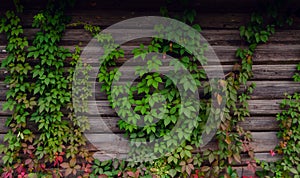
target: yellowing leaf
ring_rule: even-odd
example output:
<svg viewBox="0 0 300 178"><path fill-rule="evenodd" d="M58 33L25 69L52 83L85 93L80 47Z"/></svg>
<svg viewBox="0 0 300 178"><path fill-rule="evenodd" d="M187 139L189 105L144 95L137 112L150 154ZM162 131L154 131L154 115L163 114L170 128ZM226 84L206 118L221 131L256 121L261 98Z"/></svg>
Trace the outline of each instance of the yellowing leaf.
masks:
<svg viewBox="0 0 300 178"><path fill-rule="evenodd" d="M201 168L201 172L206 172L210 170L210 167L206 166L204 166Z"/></svg>
<svg viewBox="0 0 300 178"><path fill-rule="evenodd" d="M228 145L231 144L231 140L229 136L227 134L226 137L225 141Z"/></svg>
<svg viewBox="0 0 300 178"><path fill-rule="evenodd" d="M222 103L222 96L219 94L217 94L217 100L219 105L223 104Z"/></svg>
<svg viewBox="0 0 300 178"><path fill-rule="evenodd" d="M74 167L76 163L76 158L72 158L70 161L70 167Z"/></svg>
<svg viewBox="0 0 300 178"><path fill-rule="evenodd" d="M241 163L241 158L239 154L234 154L233 156L236 162L237 161L239 163Z"/></svg>

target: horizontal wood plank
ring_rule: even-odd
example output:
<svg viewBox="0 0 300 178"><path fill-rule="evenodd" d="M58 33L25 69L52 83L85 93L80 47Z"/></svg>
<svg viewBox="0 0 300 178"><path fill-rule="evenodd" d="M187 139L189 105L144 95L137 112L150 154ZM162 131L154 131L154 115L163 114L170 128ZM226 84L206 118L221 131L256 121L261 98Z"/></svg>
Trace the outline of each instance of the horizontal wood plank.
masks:
<svg viewBox="0 0 300 178"><path fill-rule="evenodd" d="M118 117L100 116L102 117L88 117L90 128L89 130L85 131L85 133L97 134L98 133L102 134L107 133L122 133L125 131L120 130L118 126L118 121L121 119ZM275 118L276 117L266 116L262 116L260 117L249 117L245 118L245 121L242 121L237 124L242 127L244 130L255 131L253 132L262 131L275 131L279 130L278 123ZM0 119L0 135L1 133L5 133L9 130L8 129L5 125L6 120L8 116L1 116ZM29 122L28 121L27 125L29 129L33 131L38 133L37 127L35 123ZM68 118L63 118L66 119Z"/></svg>
<svg viewBox="0 0 300 178"><path fill-rule="evenodd" d="M263 45L258 47L253 59L254 67L257 65L261 65L261 67L257 69L254 68L254 72L260 72L255 74L258 75L263 72L271 70L271 74L276 74L276 70L279 69L279 65L282 64L287 65L287 67L283 66L279 71L277 71L279 77L283 74L279 74L281 69L288 72L291 67L290 65L296 64L300 62L299 55L300 57L300 45L288 45L284 46L280 45ZM238 47L239 46L212 46L213 49L218 58L216 59L210 55L206 55L210 63L220 62L223 65L236 63L239 60L235 57L235 53ZM122 65L126 61L133 57L131 52L136 46L122 46L125 51L125 57L117 60L118 65ZM84 61L92 64L98 61L97 56L96 58L91 60L83 59ZM0 62L4 60L7 56L7 54L2 52L0 55ZM277 65L277 68L272 69L270 68L274 65ZM75 47L70 46L65 46L67 47L73 49ZM263 65L267 67L260 71L261 68L263 68ZM3 50L4 46L2 45L1 49ZM267 65L271 65L268 69ZM289 72L289 77L291 74ZM275 78L276 75L272 77ZM71 60L66 60L69 61Z"/></svg>
<svg viewBox="0 0 300 178"><path fill-rule="evenodd" d="M93 1L77 1L75 4L74 9L87 9L91 10L95 9L100 10L106 10L104 9L111 10L133 10L144 11L149 10L158 9L165 4L164 2L159 0L149 1L145 1L141 2L136 0L130 0L125 2L117 0L109 1L105 1L95 0ZM246 0L241 3L231 0L223 1L225 0L216 0L212 1L204 0L198 1L193 1L189 3L188 7L192 7L198 10L203 10L207 11L213 9L207 9L210 7L215 7L213 11L224 11L224 6L227 10L229 9L237 11L243 11L241 9L248 11L256 6L258 2L254 2L250 0ZM28 8L38 7L42 6L45 1L33 1L37 3L25 1L24 5L29 6ZM175 3L171 3L170 8L173 10L181 9L179 4ZM234 3L234 6L228 5Z"/></svg>
<svg viewBox="0 0 300 178"><path fill-rule="evenodd" d="M281 111L280 107L279 106L281 102L281 100L275 99L269 100L250 100L248 101L250 114L255 115L274 115ZM98 115L107 116L116 116L116 112L111 108L109 102L104 100L100 101L89 102L89 115L95 115L100 116ZM3 105L4 101L0 101L0 107L1 109L0 116L10 115L12 111L3 111Z"/></svg>
<svg viewBox="0 0 300 178"><path fill-rule="evenodd" d="M200 34L207 40L209 44L214 46L217 45L221 46L222 45L242 45L240 36L238 30L215 30L209 29L211 30L203 30ZM64 33L64 35L62 39L61 44L65 45L69 44L76 45L80 42L84 45L88 44L88 43L92 38L91 34L83 29L67 29ZM279 30L272 36L270 38L268 45L273 44L292 44L296 45L300 43L299 30ZM118 37L122 37L122 35L134 36L136 34L142 32L138 29L113 29L109 31L113 33ZM38 32L38 29L24 29L24 35L31 41L35 36L36 32ZM128 45L136 45L142 43L149 43L149 39L144 39L136 40L132 42L128 43ZM6 44L6 38L4 34L0 34L0 45ZM143 33L147 34L153 31L152 29L143 29ZM286 48L287 46L282 47ZM261 45L264 46L266 45Z"/></svg>
<svg viewBox="0 0 300 178"><path fill-rule="evenodd" d="M259 45L253 57L253 71L254 75L252 79L257 85L248 103L251 116L237 124L247 130L252 131L253 139L252 145L257 159L268 161L276 161L280 156L272 156L268 153L279 143L275 133L279 130L275 115L281 111L279 104L285 93L291 94L300 90L300 84L291 81L296 69L296 64L300 62L300 17L294 17L294 26L281 28L272 36L267 44ZM193 3L190 7L196 8L198 14L195 20L203 29L202 34L214 50L218 58L210 62L216 62L220 61L226 74L232 70L233 64L239 61L234 55L238 47L246 47L241 41L238 28L250 21L250 14L259 2L248 0L241 2L234 0L200 0ZM96 88L92 92L95 96L96 102L90 102L90 113L89 118L91 129L85 133L88 140L87 148L94 153L94 157L103 160L123 156L129 151L125 148L126 143L119 138L123 132L116 126L119 118L114 110L110 108L105 93L100 92L100 84L96 83ZM97 1L78 1L74 9L68 9L67 14L73 17L71 23L83 22L98 25L103 29L113 24L130 18L143 16L158 15L162 3L158 0L141 2L137 0L122 1L118 0L107 1L103 2ZM82 50L92 38L89 33L82 29L82 25L76 26L68 25L60 44L74 51L74 46L79 44ZM25 11L21 18L24 26L24 34L31 42L38 30L31 27L34 14L45 5L44 0L24 0L25 6ZM8 72L4 69L0 69L0 143L2 143L4 134L9 130L4 124L11 112L1 110L8 87L3 81ZM125 56L117 61L118 66L122 66L124 62L133 57L131 51L141 43L149 44L149 38L130 41L121 46L125 52ZM246 155L242 155L242 163L234 166L240 176L253 176L253 173L246 169L246 164L249 159ZM0 64L7 55L5 48L7 42L4 35L0 33ZM217 149L217 142L213 140L203 148L195 148L194 153L207 149ZM0 0L0 16L8 9L12 7L12 3ZM138 31L134 29L129 29L126 34L122 28L114 30L119 35L135 35ZM292 1L293 5L289 10L293 11L299 7L299 1ZM169 7L172 11L176 11L182 8L176 4ZM35 125L29 122L27 127L38 133ZM151 31L150 26L146 24L143 33ZM129 25L129 27L134 27L136 23ZM69 60L65 63L67 70ZM212 65L209 70L215 70ZM38 60L31 60L32 64ZM213 54L207 54L209 58Z"/></svg>
<svg viewBox="0 0 300 178"><path fill-rule="evenodd" d="M249 86L251 83L255 83L256 87L251 95L250 94L251 99L259 99L263 100L270 99L280 99L285 98L284 94L292 94L296 92L300 92L300 83L298 83L291 81L255 81L251 82L247 82ZM93 84L95 85L95 89L91 88L91 90L90 90L95 97L96 100L106 100L107 96L105 92L101 91L101 83L96 82L98 83ZM5 99L6 101L6 94L5 94L9 89L9 85L6 84L2 82L0 82L0 100L4 101ZM200 93L200 97L203 97L203 88L200 88L198 92ZM240 90L241 93L244 89L244 87L242 86ZM137 82L133 83L136 84Z"/></svg>
<svg viewBox="0 0 300 178"><path fill-rule="evenodd" d="M126 139L122 134L87 134L89 133L85 134L86 137L90 143L90 145L88 146L91 150L90 151L98 152L102 154L115 154L115 155L127 153L129 152ZM269 152L272 148L273 150L278 143L278 140L276 136L276 132L252 132L253 140L253 142L251 142L252 147L253 147L255 152L258 153ZM209 142L208 144L200 149L197 148L193 150L195 153L201 151L199 150L211 149L215 149L216 147L216 143L214 142ZM0 134L0 143L3 143L4 134Z"/></svg>
<svg viewBox="0 0 300 178"><path fill-rule="evenodd" d="M71 23L84 22L92 24L101 26L103 28L127 19L144 16L161 16L159 10L160 8L143 11L136 9L127 10L108 9L104 9L100 10L92 9L87 10L83 9L79 10L69 10L66 14L72 17ZM239 12L231 11L221 12L216 9L213 11L206 11L204 10L198 11L197 15L194 22L200 24L203 29L236 29L250 21L250 13L243 12ZM22 16L22 22L25 27L31 27L33 15L37 13L37 9L32 11L26 11ZM294 20L294 24L298 24L299 20L295 15ZM294 25L291 27L287 27L290 28L299 29L300 26ZM174 16L174 12L170 11L170 17Z"/></svg>
<svg viewBox="0 0 300 178"><path fill-rule="evenodd" d="M127 140L123 135L117 134L85 134L86 138L96 147L98 151L102 152L104 154L115 154L128 153L129 149L127 145ZM252 132L253 140L253 142L251 142L251 146L253 147L254 151L258 153L263 152L268 152L273 149L275 148L275 147L279 142L276 135L276 132ZM216 148L216 143L211 141L205 146L200 149L195 147L194 152L198 152L201 150L209 149L213 149Z"/></svg>
<svg viewBox="0 0 300 178"><path fill-rule="evenodd" d="M287 64L283 65L271 64L266 64L258 65L254 64L252 69L253 71L253 76L252 80L258 81L259 80L279 80L283 81L292 80L292 78L296 71L296 64ZM229 64L229 65L224 64L222 67L224 71L224 75L233 70L233 64ZM5 68L1 68L0 71L0 82L4 80L5 76L9 74L8 73ZM66 70L68 70L68 67L66 67ZM120 67L122 66L117 66Z"/></svg>
<svg viewBox="0 0 300 178"><path fill-rule="evenodd" d="M281 111L279 105L281 102L281 100L250 100L248 101L250 114L255 115L274 115ZM94 103L92 103L88 106L90 106L90 112L93 116L95 114L106 115L114 115L116 114L114 110L109 107L109 102L107 101L97 101Z"/></svg>

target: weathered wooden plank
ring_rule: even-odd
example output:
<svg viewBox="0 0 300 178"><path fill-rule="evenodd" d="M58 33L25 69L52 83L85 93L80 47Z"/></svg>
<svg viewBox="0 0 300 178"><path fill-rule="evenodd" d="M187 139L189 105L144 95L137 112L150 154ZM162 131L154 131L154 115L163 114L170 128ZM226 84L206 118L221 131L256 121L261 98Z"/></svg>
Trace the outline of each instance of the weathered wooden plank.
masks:
<svg viewBox="0 0 300 178"><path fill-rule="evenodd" d="M251 95L251 99L273 99L284 98L284 94L286 93L288 94L292 94L296 92L300 92L300 83L297 83L293 81L257 81L253 82L256 83L256 87ZM248 82L249 85L252 82Z"/></svg>
<svg viewBox="0 0 300 178"><path fill-rule="evenodd" d="M276 132L252 132L253 140L253 142L251 144L255 151L256 152L268 152L276 147L277 144L278 146L279 141L276 135Z"/></svg>
<svg viewBox="0 0 300 178"><path fill-rule="evenodd" d="M4 116L0 116L0 134L3 134L7 132L8 130L8 129L5 125L5 124L7 117L6 116L2 117Z"/></svg>
<svg viewBox="0 0 300 178"><path fill-rule="evenodd" d="M147 1L143 1L143 3L137 0L129 0L125 2L117 0L109 1L105 1L95 0L93 1L77 1L72 9L85 9L94 10L92 9L103 10L105 9L110 10L128 10L128 11L132 10L137 10L141 11L157 9L166 4L164 1L157 0ZM202 0L198 1L191 1L188 5L188 7L192 7L199 10L213 10L208 7L214 7L213 11L224 11L225 9L229 11L234 10L242 12L245 12L240 9L243 9L247 11L257 6L257 2L252 1L250 0L246 0L241 3L237 2L233 0L215 0L213 1ZM25 0L21 2L25 7L25 9L36 9L44 7L48 2L45 0L37 0L31 1ZM8 2L1 0L2 4L0 9L13 8L13 3L9 1ZM171 9L174 10L178 9L180 4L172 3L170 6ZM234 6L231 6L233 2Z"/></svg>
<svg viewBox="0 0 300 178"><path fill-rule="evenodd" d="M282 69L289 73L290 77L292 71L288 70L293 66L289 66L300 62L299 56L300 56L299 48L300 50L300 45L288 45L284 46L280 45L263 45L258 47L257 51L254 56L253 60L254 64L254 72L267 72L271 69L271 74L276 74L276 70L279 69L281 70L279 64L289 65L286 67L282 65ZM235 58L235 53L238 47L236 46L212 46L218 58L217 60L213 58L209 58L211 63L218 61L223 65L236 63L239 60ZM125 50L125 57L117 60L118 65L122 65L124 62L133 57L131 51L135 47L128 47L122 46ZM277 68L270 67L269 69L264 69L260 70L262 66L267 64L272 66L277 64ZM4 60L7 55L4 53L0 54L0 62ZM255 70L255 65L261 65L261 67ZM278 77L282 75L277 71ZM72 49L75 47L66 46ZM276 75L272 75L275 79ZM208 54L206 57L210 57ZM70 59L66 61L70 61Z"/></svg>
<svg viewBox="0 0 300 178"><path fill-rule="evenodd" d="M201 33L206 40L212 45L218 45L239 44L241 40L239 34L240 33L236 30L209 30L201 32ZM92 39L92 37L89 32L88 32L83 29L67 29L65 32L61 43L65 45L67 44L70 45L75 45L81 42L85 45ZM141 32L135 29L125 30L126 29L121 29L119 30L111 30L113 33L122 35L125 33L132 36L136 34ZM37 29L24 29L24 33L26 37L30 40L32 40L35 36L36 32L40 31ZM132 42L127 43L127 45L136 45L142 43L149 43L150 39L146 38L144 39L139 39L138 41ZM0 44L2 45L6 44L6 42L4 34L0 34ZM146 34L147 34L153 30L151 29L146 29L142 31Z"/></svg>
<svg viewBox="0 0 300 178"><path fill-rule="evenodd" d="M105 27L110 25L130 18L144 16L160 16L158 10L146 11L140 11L136 10L128 11L120 11L110 10L109 12L105 10L100 11L91 10L87 11L85 10L81 11L73 11L68 14L73 17L72 22L76 22L80 21L87 22L101 26ZM239 13L232 11L228 11L221 13L217 11L213 11L207 12L203 11L200 11L199 10L194 22L200 24L203 29L237 29L241 26L250 21L250 14L245 12ZM299 23L299 18L295 17L295 24ZM296 25L288 28L296 28L294 29L300 28ZM174 14L171 10L170 14L172 15ZM25 24L31 24L30 23Z"/></svg>
<svg viewBox="0 0 300 178"><path fill-rule="evenodd" d="M119 117L111 117L107 116L95 117L92 116L87 119L89 119L90 129L84 132L89 133L94 133L92 134L99 133L108 133L112 132L117 133L123 133L123 131L119 129L119 128L117 124L120 119ZM275 118L275 117L266 116L262 116L260 117L249 117L245 118L245 121L242 121L237 124L243 128L245 129L243 130L256 131L275 131L279 130L278 123ZM7 116L1 116L0 119L0 133L6 133L9 129L5 126L5 122L7 118ZM29 121L28 126L32 131L38 132L36 125L30 122Z"/></svg>
<svg viewBox="0 0 300 178"><path fill-rule="evenodd" d="M282 80L283 82L287 80L292 80L294 73L295 75L296 69L296 64L276 65L267 64L261 65L253 65L252 72L253 70L253 78L250 79L256 81L261 80L265 80L263 81L270 80ZM197 68L201 69L205 69L206 73L220 72L220 69L224 71L222 71L225 75L233 71L233 64L224 64L220 66L210 65L205 65L205 67L200 66ZM131 76L135 76L136 67L142 65L137 62L131 61L133 65L129 66L131 64L126 64L126 66L117 66L118 70L121 68L122 73L124 77L124 79L129 79L133 77ZM174 67L170 66L169 67L167 62L164 66L160 67L160 72L165 72L172 71ZM92 68L97 71L100 66L99 66L95 67ZM110 71L111 70L116 67L112 67L114 68L110 68ZM92 66L94 66L93 63Z"/></svg>
<svg viewBox="0 0 300 178"><path fill-rule="evenodd" d="M262 80L266 79L271 80L291 80L296 71L296 65L294 64L275 65L271 64L259 65L255 65L254 63L252 70L253 70L253 79L256 80Z"/></svg>
<svg viewBox="0 0 300 178"><path fill-rule="evenodd" d="M291 81L253 81L256 85L256 87L251 95L250 94L251 99L280 99L285 98L284 94L292 94L296 92L300 92L300 83L298 83ZM106 93L101 91L101 83L96 82L95 86L95 90L91 90L92 94L94 95L96 100L103 100L107 99L107 97ZM9 90L8 85L0 81L0 100L6 100L6 96L5 93ZM204 96L203 95L203 88L199 88L200 97ZM244 91L243 85L240 90L240 93L243 89ZM252 82L248 82L249 86Z"/></svg>
<svg viewBox="0 0 300 178"><path fill-rule="evenodd" d="M238 125L245 129L243 130L256 131L277 131L279 128L278 124L280 123L277 121L275 116L259 116L261 117L255 116L251 116L253 117L249 117L245 118L245 120L238 123Z"/></svg>
<svg viewBox="0 0 300 178"><path fill-rule="evenodd" d="M255 115L274 115L281 111L279 105L281 102L281 100L275 99L273 100L250 100L248 101L250 114ZM116 116L116 112L109 106L109 102L104 100L100 101L96 101L89 104L89 111L90 115L115 116ZM1 109L0 114L0 116L10 115L12 113L9 111L3 111L3 109ZM3 100L0 103L0 108L2 108L3 104Z"/></svg>
<svg viewBox="0 0 300 178"><path fill-rule="evenodd" d="M287 64L283 65L273 64L266 64L256 65L256 61L253 66L253 73L254 75L252 79L255 80L291 80L293 75L296 71L296 64ZM231 64L223 64L222 67L225 73L232 71L233 65ZM5 74L7 74L7 72L4 68L0 68L0 81L4 80ZM2 61L7 55L4 53L0 53L0 61ZM224 59L225 58L220 58L219 57L221 64ZM208 66L208 69L213 69L213 66ZM120 61L119 65L123 65L123 61ZM295 63L300 62L300 58L299 60L295 61ZM237 59L232 58L232 62ZM130 52L128 50L128 57ZM220 52L216 50L217 54ZM287 62L290 58L289 58L285 61ZM67 46L68 47L72 48L73 47ZM300 45L299 48L300 50Z"/></svg>
<svg viewBox="0 0 300 178"><path fill-rule="evenodd" d="M209 43L211 45L241 45L241 38L238 30L213 30L204 30L200 33ZM92 38L89 32L88 32L83 29L67 29L64 33L61 43L65 45L69 44L75 45L81 42L86 45ZM299 44L300 40L299 33L300 30L280 30L273 35L270 39L269 44ZM119 36L125 35L133 35L141 32L136 29L132 29L128 30L122 29L109 30ZM24 34L29 40L33 39L38 29L24 29ZM142 43L148 43L150 39L141 39L134 42L127 43L131 45L136 45ZM0 45L6 44L6 38L4 34L0 34ZM146 29L142 32L147 34L153 30L151 29Z"/></svg>
<svg viewBox="0 0 300 178"><path fill-rule="evenodd" d="M93 155L94 158L97 159L102 160L100 161L108 160L116 158L121 159L126 159L127 155L123 153L119 154L107 154L97 151L99 152L95 152ZM256 159L263 161L274 162L281 158L281 157L277 155L275 156L271 156L270 153L254 153ZM235 167L233 168L242 168L239 166L243 165L246 165L249 160L249 157L244 154L242 154L241 157L241 164L237 163L232 165ZM247 170L246 166L245 169ZM253 173L252 174L253 176Z"/></svg>
<svg viewBox="0 0 300 178"><path fill-rule="evenodd" d="M278 160L283 156L281 155L279 155L277 154L273 156L270 154L270 150L269 152L261 152L257 153L259 152L254 153L254 157L259 160L264 161L270 162L274 162ZM251 160L250 159L248 155L244 154L241 155L242 164L247 164L247 161Z"/></svg>
<svg viewBox="0 0 300 178"><path fill-rule="evenodd" d="M123 135L119 134L85 134L86 137L97 149L99 151L106 154L118 154L127 153L129 148L128 148L126 139ZM255 152L268 152L273 149L275 148L275 147L279 142L275 132L252 132L253 142L251 142L251 145ZM194 151L195 153L200 151L201 150L209 149L213 149L217 147L216 142L212 141L207 144L207 145L200 149L195 147Z"/></svg>
<svg viewBox="0 0 300 178"><path fill-rule="evenodd" d="M245 129L243 130L256 131L275 131L279 129L278 124L275 117L266 116L262 116L260 117L249 117L245 118L245 121L242 121L237 124L243 128ZM91 128L90 129L87 133L100 133L107 132L106 127L99 123L100 118L106 125L110 130L110 132L118 133L123 132L118 128L117 124L120 119L119 117L106 117L102 116L104 117L90 117L89 120Z"/></svg>
<svg viewBox="0 0 300 178"><path fill-rule="evenodd" d="M249 117L245 118L245 121L239 122L239 124L238 125L242 127L246 130L253 131L274 131L278 130L278 123L275 118L275 117L266 116L263 116L259 117ZM112 132L118 133L123 132L118 128L117 124L120 119L119 117L106 117L102 116L104 117L90 117L89 120L91 127L91 129L86 133L100 133L107 132L106 128L102 127L104 126L100 124L99 123L100 118L107 126L110 130Z"/></svg>
<svg viewBox="0 0 300 178"><path fill-rule="evenodd" d="M71 23L84 22L100 26L103 28L127 19L144 16L160 16L159 8L151 10L147 11L131 10L88 10L72 10L66 13L73 18L72 19ZM202 28L219 28L236 29L248 22L250 18L250 14L244 13L224 12L226 13L210 12L207 13L203 12L199 12L194 22L201 24ZM21 17L23 26L27 28L32 27L32 21L34 14L37 14L39 12L36 10L32 10L30 11L25 11ZM171 12L170 14L175 14Z"/></svg>
<svg viewBox="0 0 300 178"><path fill-rule="evenodd" d="M281 102L281 100L250 100L248 101L250 114L255 115L269 115L274 114L274 115L281 111L280 107L279 106Z"/></svg>
<svg viewBox="0 0 300 178"><path fill-rule="evenodd" d="M245 129L243 130L256 131L277 131L279 127L278 128L278 123L275 118L275 117L266 116L263 116L259 117L249 117L245 118L245 121L240 122L237 124ZM89 117L90 129L85 132L88 133L107 133L112 132L117 133L121 133L124 131L121 131L117 125L117 124L120 119L119 117L111 117L107 116L95 117L90 116L92 117ZM7 116L3 116L1 117L0 118L0 133L6 133L9 129L5 126L5 122L7 118ZM37 129L33 123L28 123L29 128L34 131L38 133Z"/></svg>
<svg viewBox="0 0 300 178"><path fill-rule="evenodd" d="M280 102L281 104L281 100L250 100L248 101L249 105L249 108L250 114L255 115L271 115L276 114L282 110L279 107ZM92 104L89 106L91 107L90 110L91 114L97 114L97 113L101 115L112 115L116 114L114 110L109 107L109 105L108 101L98 101L97 100L96 105Z"/></svg>
<svg viewBox="0 0 300 178"><path fill-rule="evenodd" d="M280 65L274 64L276 65L271 64L267 64L257 65L254 64L252 69L254 75L252 79L256 81L259 80L291 80L296 71L296 64L290 64ZM232 64L226 65L225 63L222 67L224 71L225 74L233 70L233 66ZM7 72L4 68L1 68L0 71L0 81L3 81L5 77L8 73ZM213 69L213 66L208 66L208 69ZM0 57L0 61L4 59ZM122 64L123 63L119 64L122 65ZM1 57L1 53L0 55Z"/></svg>
<svg viewBox="0 0 300 178"><path fill-rule="evenodd" d="M249 117L245 118L245 121L240 122L237 124L245 129L243 130L256 131L275 131L279 129L278 124L275 117L266 116L263 116L259 117ZM91 128L90 129L87 133L102 133L107 132L106 128L109 128L110 132L118 133L123 132L118 128L117 124L120 119L119 117L106 117L102 116L104 117L90 117L89 120ZM99 120L102 120L103 122L107 127L105 127L101 124L99 124Z"/></svg>
<svg viewBox="0 0 300 178"><path fill-rule="evenodd" d="M248 86L252 83L256 83L256 88L255 88L253 93L250 95L251 99L280 99L285 98L284 94L292 94L296 92L299 92L299 88L300 84L292 81L252 81L248 82ZM106 100L107 96L105 92L101 91L101 83L96 82L95 87L96 88L91 90L92 94L94 95L96 100ZM9 85L5 84L4 82L0 81L0 101L2 101L6 100L6 93L9 89ZM198 92L200 93L200 97L204 96L203 95L203 90L201 87ZM240 93L244 90L244 86L241 86ZM134 82L135 85L138 82Z"/></svg>

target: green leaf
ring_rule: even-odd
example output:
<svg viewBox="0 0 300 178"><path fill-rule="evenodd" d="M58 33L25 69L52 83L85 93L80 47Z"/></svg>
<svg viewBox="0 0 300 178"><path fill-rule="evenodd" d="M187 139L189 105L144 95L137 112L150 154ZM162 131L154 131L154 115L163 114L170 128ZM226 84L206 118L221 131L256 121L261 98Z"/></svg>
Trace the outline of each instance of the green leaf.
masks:
<svg viewBox="0 0 300 178"><path fill-rule="evenodd" d="M50 81L49 77L48 79L47 77L44 82L45 82L46 85L49 85Z"/></svg>
<svg viewBox="0 0 300 178"><path fill-rule="evenodd" d="M31 133L32 132L28 129L26 129L22 132L27 135Z"/></svg>
<svg viewBox="0 0 300 178"><path fill-rule="evenodd" d="M213 162L215 158L214 159L214 154L211 153L211 155L210 153L208 158L210 163L212 163Z"/></svg>
<svg viewBox="0 0 300 178"><path fill-rule="evenodd" d="M190 151L186 150L185 151L185 155L189 158L193 157L192 156L192 153Z"/></svg>
<svg viewBox="0 0 300 178"><path fill-rule="evenodd" d="M294 168L289 168L290 172L296 175L298 174L298 171Z"/></svg>
<svg viewBox="0 0 300 178"><path fill-rule="evenodd" d="M187 145L186 147L185 145L185 149L189 150L193 150L193 147L191 145Z"/></svg>
<svg viewBox="0 0 300 178"><path fill-rule="evenodd" d="M240 30L240 35L242 38L245 34L245 26L241 26L239 30Z"/></svg>
<svg viewBox="0 0 300 178"><path fill-rule="evenodd" d="M168 172L168 173L171 177L175 177L177 173L178 172L174 169L170 169Z"/></svg>
<svg viewBox="0 0 300 178"><path fill-rule="evenodd" d="M193 24L195 25L191 26L199 32L202 30L199 24Z"/></svg>
<svg viewBox="0 0 300 178"><path fill-rule="evenodd" d="M157 89L158 89L158 82L154 81L153 80L152 86Z"/></svg>
<svg viewBox="0 0 300 178"><path fill-rule="evenodd" d="M42 103L39 107L39 111L40 113L44 111L45 107L44 103L43 105Z"/></svg>

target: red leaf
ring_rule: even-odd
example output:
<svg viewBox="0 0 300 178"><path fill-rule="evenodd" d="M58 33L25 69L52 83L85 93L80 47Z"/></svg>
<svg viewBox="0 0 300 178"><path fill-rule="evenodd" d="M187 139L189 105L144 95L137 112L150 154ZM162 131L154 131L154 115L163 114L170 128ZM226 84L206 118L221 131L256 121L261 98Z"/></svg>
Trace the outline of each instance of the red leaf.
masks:
<svg viewBox="0 0 300 178"><path fill-rule="evenodd" d="M139 171L136 171L135 173L135 177L138 178L139 176Z"/></svg>
<svg viewBox="0 0 300 178"><path fill-rule="evenodd" d="M122 174L121 170L118 174L118 176L119 178Z"/></svg>
<svg viewBox="0 0 300 178"><path fill-rule="evenodd" d="M63 157L62 156L58 156L57 159L59 162L60 163L64 162L63 161Z"/></svg>
<svg viewBox="0 0 300 178"><path fill-rule="evenodd" d="M129 171L126 173L131 177L135 177L135 174L133 172Z"/></svg>
<svg viewBox="0 0 300 178"><path fill-rule="evenodd" d="M275 156L275 152L272 150L270 150L270 154L271 156Z"/></svg>
<svg viewBox="0 0 300 178"><path fill-rule="evenodd" d="M25 161L25 165L27 165L31 163L32 161L32 159L26 159Z"/></svg>
<svg viewBox="0 0 300 178"><path fill-rule="evenodd" d="M40 164L41 169L43 169L44 170L46 166L44 165L46 164Z"/></svg>
<svg viewBox="0 0 300 178"><path fill-rule="evenodd" d="M192 178L199 178L197 174L192 174Z"/></svg>

